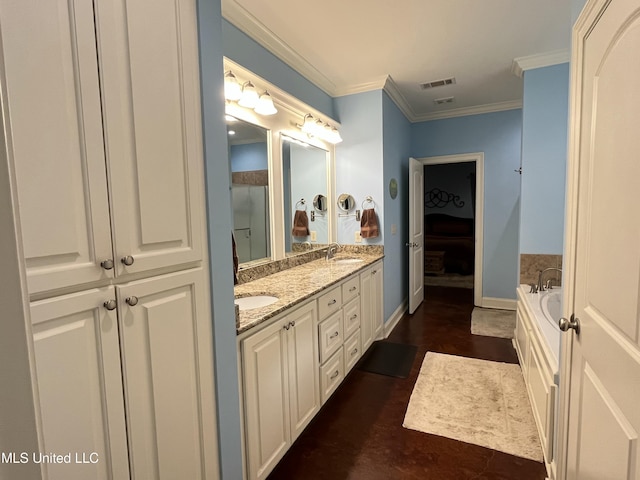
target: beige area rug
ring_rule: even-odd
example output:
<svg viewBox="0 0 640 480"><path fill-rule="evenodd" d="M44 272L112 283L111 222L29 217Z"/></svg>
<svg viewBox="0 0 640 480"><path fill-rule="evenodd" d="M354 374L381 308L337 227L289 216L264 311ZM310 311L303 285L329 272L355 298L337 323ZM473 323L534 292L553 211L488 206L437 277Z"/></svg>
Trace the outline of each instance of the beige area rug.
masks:
<svg viewBox="0 0 640 480"><path fill-rule="evenodd" d="M472 312L471 323L471 333L475 335L496 337L503 338L513 338L516 324L516 312L509 310L491 309L475 307Z"/></svg>
<svg viewBox="0 0 640 480"><path fill-rule="evenodd" d="M472 289L474 286L474 275L463 275L452 273L446 273L441 275L426 275L424 278L424 284L431 286L439 286L463 288Z"/></svg>
<svg viewBox="0 0 640 480"><path fill-rule="evenodd" d="M403 425L406 428L441 436L493 449L517 456L541 462L543 458L539 439L519 365L502 363L428 352L424 360L407 409Z"/></svg>

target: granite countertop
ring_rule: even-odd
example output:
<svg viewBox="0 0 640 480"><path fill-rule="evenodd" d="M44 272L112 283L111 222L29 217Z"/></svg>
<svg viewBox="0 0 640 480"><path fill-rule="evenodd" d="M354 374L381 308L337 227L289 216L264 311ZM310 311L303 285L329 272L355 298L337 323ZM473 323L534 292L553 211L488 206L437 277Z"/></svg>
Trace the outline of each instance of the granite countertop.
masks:
<svg viewBox="0 0 640 480"><path fill-rule="evenodd" d="M237 322L237 334L241 334L314 295L383 258L383 253L360 253L358 254L339 254L334 258L358 258L364 261L356 263L339 264L323 259L316 260L249 282L234 287L235 297L255 295L271 295L279 298L277 302L267 306L239 312L239 322Z"/></svg>

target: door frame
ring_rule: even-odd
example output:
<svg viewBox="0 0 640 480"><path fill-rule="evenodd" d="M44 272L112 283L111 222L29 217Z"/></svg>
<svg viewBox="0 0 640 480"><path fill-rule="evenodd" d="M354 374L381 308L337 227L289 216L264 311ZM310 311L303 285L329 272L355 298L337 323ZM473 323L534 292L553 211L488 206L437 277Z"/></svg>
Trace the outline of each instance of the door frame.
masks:
<svg viewBox="0 0 640 480"><path fill-rule="evenodd" d="M483 295L483 243L484 237L483 233L484 217L484 152L468 153L430 157L416 158L423 166L448 164L468 162L475 162L476 170L476 199L474 222L475 241L474 250L474 306L482 307Z"/></svg>

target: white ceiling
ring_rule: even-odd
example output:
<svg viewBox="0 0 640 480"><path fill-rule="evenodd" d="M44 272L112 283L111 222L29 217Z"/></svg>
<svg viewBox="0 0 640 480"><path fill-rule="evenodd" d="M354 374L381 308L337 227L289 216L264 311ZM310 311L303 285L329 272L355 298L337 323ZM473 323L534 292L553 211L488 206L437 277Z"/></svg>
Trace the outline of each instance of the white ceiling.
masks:
<svg viewBox="0 0 640 480"><path fill-rule="evenodd" d="M335 0L311 1L289 0L222 0L223 16L333 97L385 87L410 120L414 121L515 108L522 103L522 80L512 72L512 64L516 58L531 66L542 66L567 61L570 38L570 0ZM418 84L455 76L456 84L427 90L421 90ZM454 96L454 103L436 106L433 99Z"/></svg>

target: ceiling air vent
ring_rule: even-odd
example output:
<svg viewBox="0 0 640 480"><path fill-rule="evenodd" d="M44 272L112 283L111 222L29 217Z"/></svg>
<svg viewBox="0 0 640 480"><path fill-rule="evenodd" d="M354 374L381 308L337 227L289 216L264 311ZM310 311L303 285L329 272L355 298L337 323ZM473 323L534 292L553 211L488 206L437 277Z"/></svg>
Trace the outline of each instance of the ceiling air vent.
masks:
<svg viewBox="0 0 640 480"><path fill-rule="evenodd" d="M448 85L452 85L456 83L455 77L451 77L451 78L444 79L428 82L419 85L422 90L424 90Z"/></svg>
<svg viewBox="0 0 640 480"><path fill-rule="evenodd" d="M454 98L452 95L451 97L447 97L436 99L433 100L434 104L439 105L452 103L454 102Z"/></svg>

